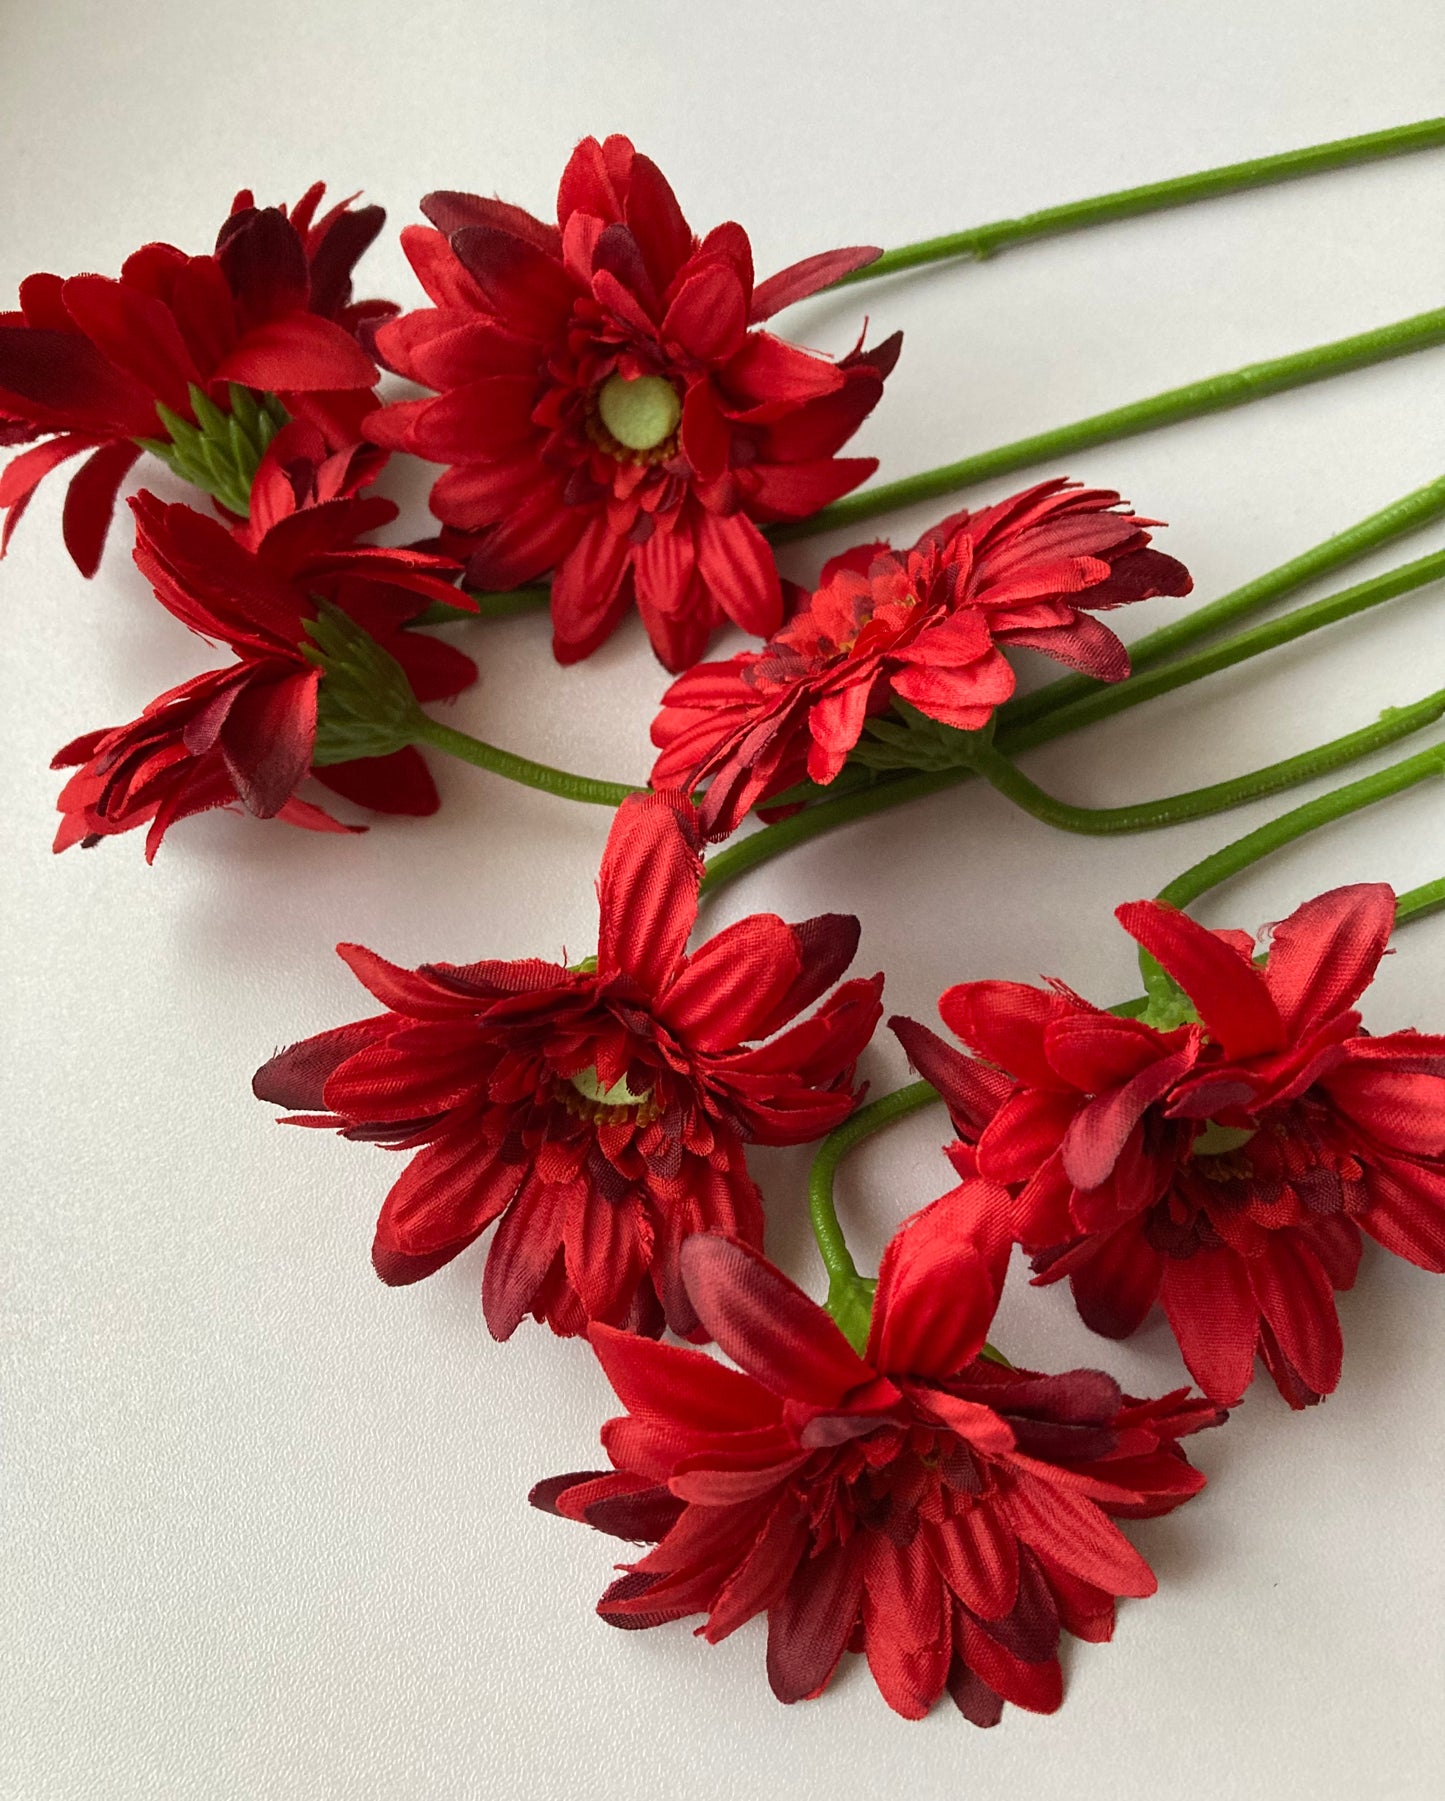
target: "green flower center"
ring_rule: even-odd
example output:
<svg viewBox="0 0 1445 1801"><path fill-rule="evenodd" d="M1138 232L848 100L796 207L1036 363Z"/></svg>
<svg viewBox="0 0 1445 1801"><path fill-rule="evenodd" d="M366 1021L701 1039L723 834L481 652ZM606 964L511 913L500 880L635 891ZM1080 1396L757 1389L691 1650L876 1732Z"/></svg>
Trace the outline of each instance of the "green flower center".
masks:
<svg viewBox="0 0 1445 1801"><path fill-rule="evenodd" d="M586 1100L596 1105L611 1108L630 1108L643 1106L651 1096L652 1090L647 1088L639 1095L630 1090L624 1077L607 1089L601 1085L596 1065L581 1070L570 1078L573 1088Z"/></svg>
<svg viewBox="0 0 1445 1801"><path fill-rule="evenodd" d="M1194 1140L1191 1149L1193 1155L1211 1157L1225 1156L1241 1148L1255 1136L1255 1129L1223 1126L1211 1120L1206 1122L1204 1129Z"/></svg>
<svg viewBox="0 0 1445 1801"><path fill-rule="evenodd" d="M681 400L673 383L661 376L647 374L633 380L614 372L597 392L596 403L601 423L619 444L633 451L651 451L666 443L678 429L682 411Z"/></svg>

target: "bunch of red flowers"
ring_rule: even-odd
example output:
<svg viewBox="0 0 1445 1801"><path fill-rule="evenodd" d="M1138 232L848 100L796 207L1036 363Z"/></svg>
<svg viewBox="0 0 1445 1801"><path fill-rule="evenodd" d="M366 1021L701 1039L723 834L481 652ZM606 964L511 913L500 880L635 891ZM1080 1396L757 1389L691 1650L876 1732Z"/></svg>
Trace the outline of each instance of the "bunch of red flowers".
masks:
<svg viewBox="0 0 1445 1801"><path fill-rule="evenodd" d="M820 1695L847 1652L862 1654L890 1707L918 1719L945 1693L973 1724L1061 1704L1060 1635L1107 1640L1119 1598L1152 1594L1155 1577L1117 1522L1169 1513L1205 1485L1180 1445L1241 1401L1260 1360L1291 1408L1319 1402L1342 1374L1335 1293L1353 1284L1364 1234L1427 1271L1445 1272L1445 1035L1366 1033L1357 1006L1389 944L1397 898L1381 884L1340 888L1303 904L1261 943L1146 900L1117 910L1150 974L1147 1002L1105 1011L1064 987L975 980L947 989L938 1008L963 1050L911 1019L890 1022L914 1064L950 1108L957 1185L896 1232L871 1283L851 1266L817 1165L812 1213L831 1288L820 1308L763 1256L766 1214L746 1153L859 1131L859 1066L881 1016L882 975L846 978L861 937L854 917L748 915L692 948L710 843L881 768L964 766L988 744L1022 647L1105 683L1128 676L1129 655L1099 614L1193 585L1117 493L1056 478L940 522L906 551L871 542L831 559L812 594L781 580L768 531L833 503L874 471L874 459L838 455L880 399L901 339L831 360L762 329L778 311L866 267L872 248L829 250L755 283L748 235L733 222L696 236L659 168L616 135L579 144L561 177L555 225L502 200L439 190L401 239L431 306L352 300L352 270L385 216L312 188L289 210L239 194L208 256L148 243L112 278L33 275L0 323L0 444L24 447L0 476L5 542L46 474L79 454L62 519L71 559L93 575L123 482L146 451L213 503L206 510L143 490L130 499L134 560L164 611L231 657L62 750L57 850L145 827L148 860L177 821L220 807L330 833L361 829L308 798L309 783L378 813L428 815L439 799L418 743L435 742L563 793L589 784L441 728L419 709L469 687L476 665L423 627L479 606L458 581L501 592L548 575L556 659L591 655L634 605L671 682L653 726L652 791L592 783L616 809L599 873L596 953L399 967L354 943L337 949L381 1009L279 1050L252 1083L287 1119L400 1154L376 1224L371 1261L385 1283L417 1283L492 1234L481 1263L481 1307L493 1337L508 1340L528 1316L594 1350L625 1409L601 1431L610 1466L538 1482L536 1506L644 1547L597 1604L604 1621L636 1629L696 1616L709 1643L765 1617L768 1683L784 1703ZM1048 1375L1015 1365L986 1341L1016 1244L1101 1335L1124 1338L1160 1303L1196 1385L1142 1400L1095 1368ZM441 535L420 546L375 543L399 509L371 489L394 452L445 465L430 494ZM697 662L724 619L766 642L717 663ZM430 390L423 398L383 398L382 368Z"/></svg>

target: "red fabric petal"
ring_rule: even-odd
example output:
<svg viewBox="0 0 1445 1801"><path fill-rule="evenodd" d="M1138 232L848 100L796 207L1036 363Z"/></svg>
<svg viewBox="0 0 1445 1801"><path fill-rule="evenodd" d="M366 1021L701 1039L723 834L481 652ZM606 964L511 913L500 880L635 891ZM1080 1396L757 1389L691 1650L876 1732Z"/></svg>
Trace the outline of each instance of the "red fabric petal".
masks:
<svg viewBox="0 0 1445 1801"><path fill-rule="evenodd" d="M819 253L796 262L760 283L753 292L750 321L754 323L768 318L778 311L835 283L851 272L876 260L883 252L876 246L856 246Z"/></svg>
<svg viewBox="0 0 1445 1801"><path fill-rule="evenodd" d="M980 1235L979 1219L1008 1199L1002 1188L973 1179L911 1217L887 1244L881 1263L866 1357L877 1370L947 1378L958 1374L982 1348L997 1305L1008 1260L1008 1246Z"/></svg>
<svg viewBox="0 0 1445 1801"><path fill-rule="evenodd" d="M1264 980L1289 1034L1297 1036L1351 1007L1370 983L1387 946L1395 915L1395 892L1386 884L1361 884L1337 888L1306 902L1272 932Z"/></svg>
<svg viewBox="0 0 1445 1801"><path fill-rule="evenodd" d="M679 963L695 919L702 864L694 811L684 795L666 793L632 796L617 810L598 877L600 917L597 969L603 977L619 971L631 976L648 995L661 994Z"/></svg>
<svg viewBox="0 0 1445 1801"><path fill-rule="evenodd" d="M705 262L683 282L668 308L662 326L662 336L705 364L717 364L732 356L740 347L747 324L748 300L736 271L722 262Z"/></svg>
<svg viewBox="0 0 1445 1801"><path fill-rule="evenodd" d="M213 380L233 381L263 389L305 391L310 390L371 389L377 380L377 369L348 332L333 322L310 313L295 313L257 325L242 338L214 370Z"/></svg>
<svg viewBox="0 0 1445 1801"><path fill-rule="evenodd" d="M1251 1381L1259 1334L1259 1311L1244 1260L1228 1248L1200 1250L1186 1259L1164 1259L1160 1297L1172 1331L1193 1377L1205 1394L1226 1406L1236 1405Z"/></svg>
<svg viewBox="0 0 1445 1801"><path fill-rule="evenodd" d="M248 811L260 819L276 815L308 772L316 728L316 708L320 671L288 672L277 680L247 682L228 711L218 739L227 768Z"/></svg>
<svg viewBox="0 0 1445 1801"><path fill-rule="evenodd" d="M66 308L77 325L115 366L180 415L190 418L189 384L204 382L204 373L198 369L169 309L160 301L129 284L97 275L81 275L66 280L63 291Z"/></svg>
<svg viewBox="0 0 1445 1801"><path fill-rule="evenodd" d="M1254 1294L1283 1354L1311 1390L1318 1394L1330 1393L1338 1384L1342 1358L1342 1338L1331 1281L1297 1233L1271 1233L1265 1254L1249 1259L1248 1267Z"/></svg>
<svg viewBox="0 0 1445 1801"><path fill-rule="evenodd" d="M312 773L321 784L357 803L380 812L417 817L432 816L439 808L440 798L424 758L415 747L407 747L383 757L355 759L314 769Z"/></svg>
<svg viewBox="0 0 1445 1801"><path fill-rule="evenodd" d="M1155 901L1139 901L1116 908L1116 917L1127 932L1151 954L1191 997L1207 1030L1230 1057L1246 1057L1281 1047L1286 1041L1280 1015L1261 972L1203 926L1178 910Z"/></svg>
<svg viewBox="0 0 1445 1801"><path fill-rule="evenodd" d="M81 574L92 577L99 566L119 487L141 453L136 444L121 440L99 448L74 475L69 484L63 515L63 534L66 547Z"/></svg>
<svg viewBox="0 0 1445 1801"><path fill-rule="evenodd" d="M828 1315L754 1250L711 1233L689 1237L680 1252L683 1278L698 1317L725 1355L773 1393L823 1406L835 1406L849 1391L869 1381L874 1373L861 1361Z"/></svg>

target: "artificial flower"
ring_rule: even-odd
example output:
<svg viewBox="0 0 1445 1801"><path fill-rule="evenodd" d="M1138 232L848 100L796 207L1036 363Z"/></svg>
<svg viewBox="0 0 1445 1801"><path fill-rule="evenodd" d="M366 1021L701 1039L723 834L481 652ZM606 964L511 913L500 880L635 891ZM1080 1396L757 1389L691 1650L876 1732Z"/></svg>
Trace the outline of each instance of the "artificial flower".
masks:
<svg viewBox="0 0 1445 1801"><path fill-rule="evenodd" d="M730 222L697 239L662 173L622 135L579 143L561 178L555 227L514 206L464 193L434 192L421 203L434 228L408 227L402 242L432 305L381 327L377 351L392 368L435 391L436 397L389 406L368 427L377 441L450 466L433 487L432 509L446 527L473 535L467 579L485 589L507 589L551 571L554 650L563 663L589 656L635 602L658 657L673 671L694 662L725 615L753 635L768 636L782 619L779 574L758 525L805 516L853 488L875 470L876 459L835 456L878 401L901 339L833 361L755 328L783 307L818 291L879 254L866 247L814 255L755 286L748 235Z"/></svg>
<svg viewBox="0 0 1445 1801"><path fill-rule="evenodd" d="M788 1703L820 1694L847 1650L862 1652L888 1705L907 1718L921 1718L944 1690L977 1726L996 1724L1005 1702L1047 1713L1061 1704L1060 1629L1095 1642L1112 1636L1116 1597L1153 1594L1155 1576L1111 1518L1167 1513L1205 1485L1176 1442L1223 1416L1181 1389L1154 1401L1125 1397L1112 1377L1090 1369L1049 1376L1007 1365L984 1352L1007 1258L969 1245L962 1224L984 1204L977 1178L908 1221L884 1252L866 1349L860 1358L827 1314L754 1251L719 1236L698 1235L682 1249L682 1273L698 1316L737 1371L700 1351L637 1340L597 1325L590 1339L627 1413L602 1428L613 1470L556 1477L532 1490L534 1504L626 1539L656 1543L604 1593L597 1612L615 1626L641 1628L701 1614L700 1635L715 1643L755 1616L767 1614L767 1675L775 1696Z"/></svg>
<svg viewBox="0 0 1445 1801"><path fill-rule="evenodd" d="M254 1080L258 1097L303 1113L298 1121L414 1153L381 1208L372 1259L383 1281L406 1284L435 1272L501 1219L487 1256L481 1297L490 1330L504 1340L529 1311L559 1334L579 1334L594 1320L641 1332L695 1333L698 1323L678 1276L678 1249L689 1233L715 1226L757 1244L764 1228L759 1194L745 1167L744 1145L806 1143L835 1127L854 1107L853 1066L878 1021L881 978L847 981L808 1019L789 1024L839 978L857 948L857 920L832 914L791 926L771 914L744 918L688 954L702 870L694 810L682 795L635 795L617 811L600 872L597 958L570 967L533 959L399 969L357 945L337 949L386 1012L293 1045L266 1064Z"/></svg>
<svg viewBox="0 0 1445 1801"><path fill-rule="evenodd" d="M969 982L946 991L939 1004L943 1020L983 1062L964 1057L914 1021L894 1022L916 1066L943 1092L961 1139L954 1161L1010 1188L997 1223L1032 1252L1039 1282L1069 1278L1081 1317L1097 1332L1124 1338L1160 1303L1195 1381L1213 1398L1232 1405L1250 1384L1257 1355L1291 1406L1306 1406L1336 1388L1343 1348L1333 1292L1353 1285L1364 1233L1425 1270L1445 1271L1445 1038L1408 1030L1370 1037L1355 1006L1387 948L1396 900L1387 885L1353 885L1319 895L1273 928L1262 969L1248 933L1210 931L1171 907L1145 900L1119 908L1118 919L1178 985L1174 1024L1116 1017L1056 984L1049 992L1010 982Z"/></svg>
<svg viewBox="0 0 1445 1801"><path fill-rule="evenodd" d="M949 729L981 731L1015 688L1015 674L1000 646L1031 648L1102 680L1119 681L1130 671L1124 644L1093 614L1160 594L1187 595L1193 584L1182 563L1150 547L1152 521L1122 510L1119 494L1054 479L980 511L951 514L906 552L878 543L859 547L825 564L818 589L765 648L691 669L668 689L651 734L661 752L652 774L657 785L693 788L711 781L703 816L709 836L726 836L750 809L806 780L823 785L833 782L863 737L867 723L902 702Z"/></svg>
<svg viewBox="0 0 1445 1801"><path fill-rule="evenodd" d="M244 515L245 486L270 437L289 414L306 419L322 431L331 450L356 443L362 417L373 408L377 369L355 335L398 310L390 302L351 300L353 266L384 224L384 210L341 203L318 215L325 187L318 182L292 207L257 208L249 191L238 193L211 255L191 256L166 243L149 243L126 260L119 276L33 274L20 285L19 311L0 314L0 444L43 438L0 473L0 509L6 514L0 553L38 485L51 470L74 455L90 453L69 484L63 522L66 547L84 575L96 572L121 482L143 450L150 447Z"/></svg>
<svg viewBox="0 0 1445 1801"><path fill-rule="evenodd" d="M228 645L238 661L196 677L152 701L138 720L83 735L57 753L53 767L76 769L59 797L58 850L148 825L147 860L176 820L237 802L252 815L321 830L349 830L295 791L308 774L347 799L384 812L430 814L439 801L421 753L409 745L386 755L316 764L318 720L325 726L325 683L307 629L323 609L334 609L367 632L400 667L417 701L452 697L477 678L473 662L451 646L403 627L434 599L465 605L454 585L457 565L435 555L357 542L360 535L392 521L398 509L385 498L355 495L358 462L367 465L367 449L327 453L320 432L297 420L274 438L255 476L249 519L233 533L217 520L144 491L131 502L138 527L134 558L165 608L202 637Z"/></svg>

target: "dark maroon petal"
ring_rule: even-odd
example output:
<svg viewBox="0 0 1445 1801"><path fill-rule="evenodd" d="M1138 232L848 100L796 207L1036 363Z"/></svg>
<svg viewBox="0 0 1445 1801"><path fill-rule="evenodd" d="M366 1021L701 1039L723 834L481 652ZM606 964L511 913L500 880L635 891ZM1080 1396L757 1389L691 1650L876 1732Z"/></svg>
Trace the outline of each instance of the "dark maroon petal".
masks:
<svg viewBox="0 0 1445 1801"><path fill-rule="evenodd" d="M281 1051L260 1067L252 1079L252 1089L257 1098L296 1112L318 1112L325 1108L324 1084L340 1063L375 1041L383 1021L369 1020L345 1025L303 1040Z"/></svg>
<svg viewBox="0 0 1445 1801"><path fill-rule="evenodd" d="M245 329L307 307L310 281L303 243L295 225L276 208L256 209L227 232L217 254L224 275L241 308Z"/></svg>
<svg viewBox="0 0 1445 1801"><path fill-rule="evenodd" d="M753 1249L710 1233L689 1237L680 1253L683 1280L698 1317L718 1346L741 1369L778 1395L829 1407L873 1376L826 1313Z"/></svg>
<svg viewBox="0 0 1445 1801"><path fill-rule="evenodd" d="M769 1611L767 1670L771 1690L780 1701L791 1704L821 1691L833 1674L852 1633L862 1603L865 1534L856 1532L851 1538L801 1562L783 1599Z"/></svg>

